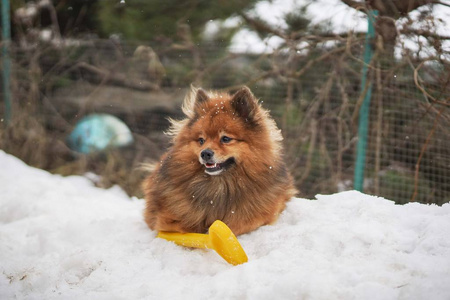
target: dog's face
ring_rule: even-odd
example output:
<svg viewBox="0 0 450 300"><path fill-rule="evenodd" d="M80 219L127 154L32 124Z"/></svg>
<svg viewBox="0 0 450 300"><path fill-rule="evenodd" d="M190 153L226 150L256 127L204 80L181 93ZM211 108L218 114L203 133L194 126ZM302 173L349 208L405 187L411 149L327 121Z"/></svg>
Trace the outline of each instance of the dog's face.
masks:
<svg viewBox="0 0 450 300"><path fill-rule="evenodd" d="M205 134L201 133L198 142L200 147L199 152L199 161L205 168L205 172L210 175L218 175L227 169L231 167L236 163L235 156L232 149L233 143L236 144L236 138L227 133L219 134L211 138L205 137ZM208 146L201 147L206 144Z"/></svg>
<svg viewBox="0 0 450 300"><path fill-rule="evenodd" d="M236 160L239 160L241 156L241 151L242 144L246 142L236 133L219 130L215 132L211 132L211 130L206 131L202 130L198 130L196 136L198 136L197 142L198 146L197 152L199 161L204 167L207 174L212 175L218 175L232 167L236 164ZM200 122L199 125L200 129L203 122Z"/></svg>
<svg viewBox="0 0 450 300"><path fill-rule="evenodd" d="M196 96L192 115L183 133L184 138L188 138L183 141L187 144L185 150L195 156L201 167L204 172L210 175L221 175L234 169L237 165L254 160L257 156L255 153L259 147L264 147L259 140L263 140L262 134L263 134L262 126L258 123L258 119L257 115L259 108L257 101L248 89L245 87L232 96L224 94L219 95L209 96L202 90L198 90Z"/></svg>

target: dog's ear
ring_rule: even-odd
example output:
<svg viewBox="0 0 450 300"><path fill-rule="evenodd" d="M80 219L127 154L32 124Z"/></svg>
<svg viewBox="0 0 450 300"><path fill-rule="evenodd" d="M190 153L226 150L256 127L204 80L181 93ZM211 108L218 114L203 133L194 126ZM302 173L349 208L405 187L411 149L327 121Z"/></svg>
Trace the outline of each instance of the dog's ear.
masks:
<svg viewBox="0 0 450 300"><path fill-rule="evenodd" d="M186 116L191 119L195 117L196 111L202 103L206 102L209 98L208 94L202 89L201 88L197 88L192 85L190 91L185 98L184 103L183 101L182 109Z"/></svg>
<svg viewBox="0 0 450 300"><path fill-rule="evenodd" d="M254 117L258 108L257 100L256 99L248 87L244 86L244 87L237 91L233 96L231 103L233 108L239 117L249 120L253 120Z"/></svg>
<svg viewBox="0 0 450 300"><path fill-rule="evenodd" d="M199 88L196 93L195 100L195 105L197 106L207 101L209 98L207 94L203 89Z"/></svg>

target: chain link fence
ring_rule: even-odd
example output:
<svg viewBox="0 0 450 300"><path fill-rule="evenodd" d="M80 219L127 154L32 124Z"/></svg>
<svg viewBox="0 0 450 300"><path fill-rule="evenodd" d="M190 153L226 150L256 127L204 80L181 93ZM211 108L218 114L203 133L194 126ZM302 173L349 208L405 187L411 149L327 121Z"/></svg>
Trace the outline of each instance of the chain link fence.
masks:
<svg viewBox="0 0 450 300"><path fill-rule="evenodd" d="M63 175L86 174L99 186L121 185L130 195L141 197L140 184L146 173L142 165L157 160L170 143L163 133L169 126L168 118L182 118L180 105L191 84L208 89L220 89L232 92L242 85L248 85L276 120L284 135L285 155L302 197L311 198L320 193L324 194L353 189L359 110L365 90L361 90L362 42L355 37L354 41L331 44L322 43L306 53L301 49L291 48L260 54L251 53L243 49L232 49L217 43L190 45L152 44L114 39L73 41L62 44L40 43L24 47L12 46L12 124L0 127L0 148L32 165ZM371 63L368 82L372 87L368 140L365 169L364 192L385 197L400 203L412 201L441 204L450 201L450 103L449 66L447 61L415 61L408 58L398 58L395 63L385 64L375 58ZM78 120L91 113L104 113L114 115L123 121L133 133L134 143L128 146L85 155L76 152L67 147L67 138ZM0 114L4 115L4 105L1 104Z"/></svg>

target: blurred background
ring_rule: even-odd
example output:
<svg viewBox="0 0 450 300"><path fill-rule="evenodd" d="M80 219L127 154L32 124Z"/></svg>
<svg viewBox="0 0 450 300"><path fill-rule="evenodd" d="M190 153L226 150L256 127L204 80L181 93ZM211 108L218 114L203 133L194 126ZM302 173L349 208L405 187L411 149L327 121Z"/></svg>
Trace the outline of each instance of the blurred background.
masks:
<svg viewBox="0 0 450 300"><path fill-rule="evenodd" d="M327 1L289 0L268 1L246 0L211 1L203 0L39 0L2 0L2 77L0 111L0 148L31 165L61 175L84 175L100 187L121 186L129 195L142 197L140 183L147 174L143 165L157 161L170 144L164 133L169 124L166 118L182 119L180 106L190 85L233 92L243 85L249 86L264 107L268 108L283 132L286 158L301 196L307 198L356 188L400 203L415 202L443 204L450 200L450 1L404 0L331 0ZM373 24L373 32L368 34L369 23Z"/></svg>

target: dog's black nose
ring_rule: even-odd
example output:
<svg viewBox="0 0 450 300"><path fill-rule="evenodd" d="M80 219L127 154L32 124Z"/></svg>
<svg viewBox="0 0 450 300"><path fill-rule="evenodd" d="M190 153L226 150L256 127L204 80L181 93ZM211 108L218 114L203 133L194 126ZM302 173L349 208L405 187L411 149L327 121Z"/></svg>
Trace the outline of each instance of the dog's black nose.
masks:
<svg viewBox="0 0 450 300"><path fill-rule="evenodd" d="M201 152L201 158L206 162L207 162L213 158L214 154L214 152L210 149L206 149Z"/></svg>

